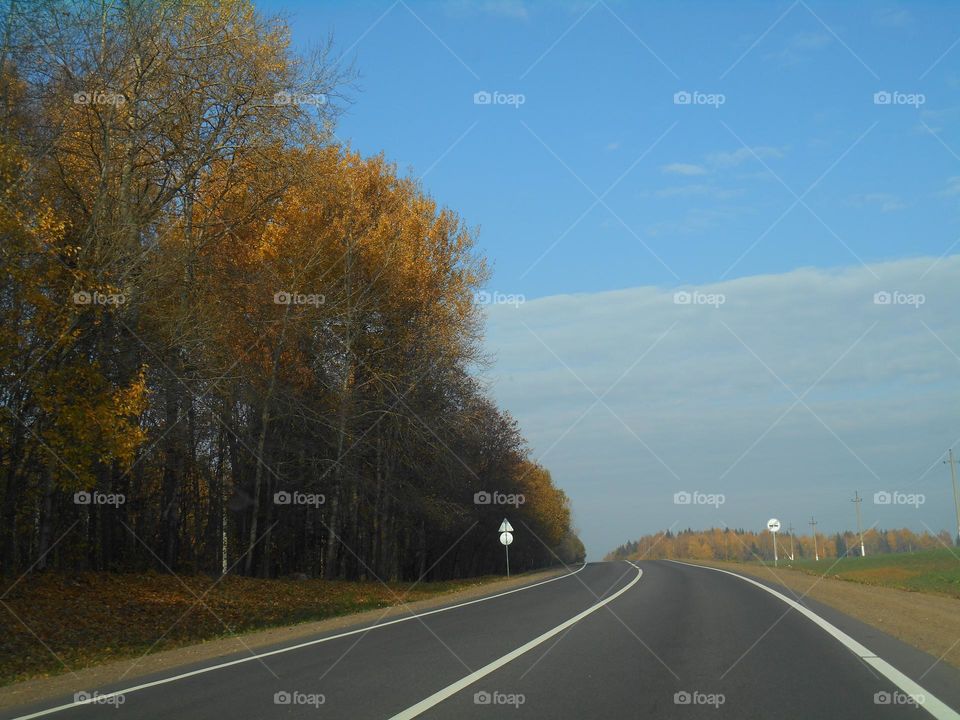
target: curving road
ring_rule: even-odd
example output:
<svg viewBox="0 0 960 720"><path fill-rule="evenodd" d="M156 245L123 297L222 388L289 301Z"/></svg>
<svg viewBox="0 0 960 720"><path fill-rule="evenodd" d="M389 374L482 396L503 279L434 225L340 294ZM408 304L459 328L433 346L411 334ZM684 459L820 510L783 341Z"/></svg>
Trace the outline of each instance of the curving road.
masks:
<svg viewBox="0 0 960 720"><path fill-rule="evenodd" d="M359 627L286 646L184 668L178 673L140 679L132 686L102 688L96 703L76 703L72 697L6 714L8 718L46 717L79 720L90 718L179 720L303 718L679 718L799 718L960 718L960 672L843 614L804 598L798 602L791 591L717 570L666 561L590 563L557 579L375 626Z"/></svg>

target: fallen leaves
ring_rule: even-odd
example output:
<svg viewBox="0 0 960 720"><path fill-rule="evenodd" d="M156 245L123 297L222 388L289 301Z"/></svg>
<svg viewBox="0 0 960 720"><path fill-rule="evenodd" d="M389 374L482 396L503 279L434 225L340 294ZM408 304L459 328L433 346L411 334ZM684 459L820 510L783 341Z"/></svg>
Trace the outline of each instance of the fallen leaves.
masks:
<svg viewBox="0 0 960 720"><path fill-rule="evenodd" d="M75 575L52 573L30 575L16 584L2 600L7 609L0 617L0 685L35 677L52 675L111 660L131 658L210 639L263 628L306 622L418 600L476 585L478 580L423 583L410 590L410 584L394 583L305 580L268 580L231 576L220 579L203 575L180 577L153 573L119 574L86 572Z"/></svg>

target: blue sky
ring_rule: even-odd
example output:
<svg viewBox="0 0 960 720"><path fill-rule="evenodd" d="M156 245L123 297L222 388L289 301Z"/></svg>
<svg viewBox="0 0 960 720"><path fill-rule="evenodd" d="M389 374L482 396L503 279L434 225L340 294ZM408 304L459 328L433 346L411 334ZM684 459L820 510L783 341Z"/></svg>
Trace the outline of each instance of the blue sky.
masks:
<svg viewBox="0 0 960 720"><path fill-rule="evenodd" d="M947 4L819 3L529 3L527 2L263 3L290 13L296 43L303 48L333 30L339 49L356 62L361 87L337 134L364 152L384 151L402 167L424 177L427 190L481 228L480 246L496 265L492 286L531 297L655 284L696 283L810 265L820 267L943 252L958 235L957 194L950 196L950 178L960 174L960 160L945 145L960 147L954 122L960 113L960 49L944 54L957 39L958 11ZM521 107L473 105L473 93L479 90L524 94ZM883 90L924 94L923 106L876 106L872 95ZM723 106L677 106L672 95L682 90L724 94ZM738 258L788 207L827 171L804 199L816 216L800 204L734 266ZM584 211L645 153L614 189L570 230ZM691 165L692 176L669 171L673 164ZM746 150L757 147L768 168Z"/></svg>
<svg viewBox="0 0 960 720"><path fill-rule="evenodd" d="M269 1L258 6L289 15L298 49L334 34L337 48L361 75L336 135L367 155L382 151L479 231L479 247L494 267L489 291L524 296L525 305L489 308L488 346L496 361L489 373L492 393L518 417L535 450L573 498L578 521L593 558L622 541L670 524L760 526L778 503L762 493L781 487L782 503L798 515L820 514L824 531L852 525L844 494L920 484L932 498L924 508L874 508L881 526L952 528L952 503L942 467L916 480L960 435L956 412L960 364L953 254L960 248L960 7L950 3L820 2L524 2L513 0L300 3ZM726 492L731 498L722 515L667 502L678 489ZM723 306L679 307L669 299L677 288L722 294ZM873 292L922 292L923 306L877 307ZM480 90L524 96L521 104L474 104ZM687 397L682 380L693 372L716 382ZM569 428L625 370L629 374L610 397ZM816 465L817 476L778 455L787 451ZM799 394L828 371L799 406L785 387ZM683 437L697 442L703 460L693 463ZM648 347L666 331L684 342ZM676 104L677 92L699 93L698 103ZM893 93L891 104L874 101L881 92ZM664 367L686 375L663 378Z"/></svg>

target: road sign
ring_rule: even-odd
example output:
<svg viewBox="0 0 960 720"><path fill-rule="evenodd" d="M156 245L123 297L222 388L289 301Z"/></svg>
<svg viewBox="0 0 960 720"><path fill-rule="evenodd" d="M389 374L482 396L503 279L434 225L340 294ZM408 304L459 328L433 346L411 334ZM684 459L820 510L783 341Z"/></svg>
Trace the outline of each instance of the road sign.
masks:
<svg viewBox="0 0 960 720"><path fill-rule="evenodd" d="M509 554L509 546L513 541L513 527L506 518L504 518L498 530L500 542L504 546L506 557L506 565L507 577L510 577Z"/></svg>
<svg viewBox="0 0 960 720"><path fill-rule="evenodd" d="M774 549L775 568L778 566L778 556L776 534L780 529L781 525L779 520L775 518L772 518L768 520L767 526L768 530L772 533Z"/></svg>

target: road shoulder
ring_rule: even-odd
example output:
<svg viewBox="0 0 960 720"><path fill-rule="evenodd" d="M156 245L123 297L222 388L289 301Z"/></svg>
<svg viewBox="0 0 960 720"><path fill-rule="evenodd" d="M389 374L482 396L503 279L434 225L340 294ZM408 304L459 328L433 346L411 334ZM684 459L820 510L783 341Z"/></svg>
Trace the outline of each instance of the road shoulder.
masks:
<svg viewBox="0 0 960 720"><path fill-rule="evenodd" d="M853 638L952 706L960 707L960 601L940 596L860 584L783 568L762 568L731 562L683 560L684 564L717 568L758 581L810 609L822 618Z"/></svg>
<svg viewBox="0 0 960 720"><path fill-rule="evenodd" d="M697 561L684 561L690 563L722 568L766 582L779 584L802 596L817 600L901 640L960 669L960 600L941 596L861 584L829 577L816 576L787 568L758 568L740 563Z"/></svg>

